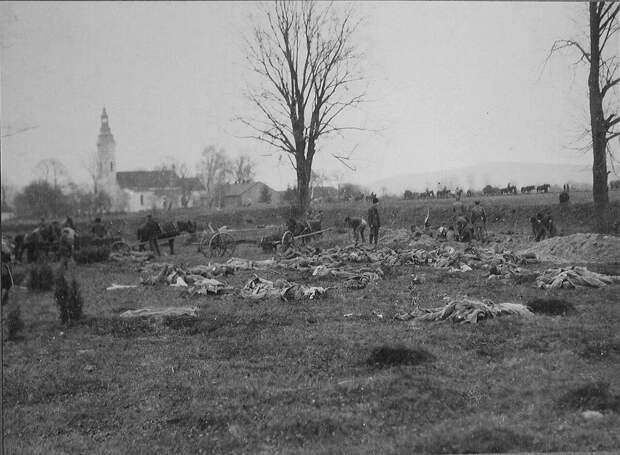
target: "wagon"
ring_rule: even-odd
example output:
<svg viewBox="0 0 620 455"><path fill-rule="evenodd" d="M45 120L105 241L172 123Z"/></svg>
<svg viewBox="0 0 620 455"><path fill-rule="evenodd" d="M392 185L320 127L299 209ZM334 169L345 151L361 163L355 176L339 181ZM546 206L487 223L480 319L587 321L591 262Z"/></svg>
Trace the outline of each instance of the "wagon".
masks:
<svg viewBox="0 0 620 455"><path fill-rule="evenodd" d="M271 249L276 250L279 246L281 250L285 250L294 245L296 240L310 238L321 234L328 231L329 229L294 236L292 232L282 225L278 226L271 226L243 229L229 229L226 227L215 229L209 224L209 230L203 231L201 240L197 249L207 257L218 257L231 256L236 250L238 244L251 244L256 245L265 249Z"/></svg>

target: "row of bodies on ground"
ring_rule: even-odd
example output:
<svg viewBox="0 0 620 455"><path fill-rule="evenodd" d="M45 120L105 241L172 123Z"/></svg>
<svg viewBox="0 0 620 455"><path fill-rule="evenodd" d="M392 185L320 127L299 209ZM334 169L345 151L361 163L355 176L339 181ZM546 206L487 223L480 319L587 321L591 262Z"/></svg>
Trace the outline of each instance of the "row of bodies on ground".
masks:
<svg viewBox="0 0 620 455"><path fill-rule="evenodd" d="M120 234L116 236L112 235L100 218L96 218L88 230L78 234L69 216L62 225L57 221L49 223L42 219L40 224L32 233L20 234L6 240L13 243L14 256L18 262L22 260L23 252L27 252L27 260L31 262L36 261L40 256L69 257L81 248L90 246L111 248L117 243L128 249L129 244ZM476 205L472 207L469 214L462 203L457 203L453 209L452 224L447 226L436 226L433 230L427 215L421 232L431 232L439 238L467 242L475 239L481 241L486 231L487 215L476 200ZM190 220L184 221L167 221L160 224L149 214L137 231L138 244L134 244L134 249L143 250L147 244L160 256L157 240L164 238L169 241L170 253L174 255L174 238L182 232L194 233L198 231L197 223ZM283 233L289 231L293 237L303 236L322 231L321 218L322 212L318 211L318 218L312 218L310 213L306 220L299 220L289 217L284 225L274 233L262 236L256 243L267 252L283 240ZM558 231L551 215L539 213L530 218L533 238L537 241L557 235ZM356 218L347 217L343 220L346 227L352 228L353 237L357 240L359 233L364 243L364 230L367 225L362 217ZM210 226L211 233L220 232ZM480 213L474 214L476 208L480 208ZM412 232L419 228L412 226ZM224 227L224 232L235 232L229 231ZM203 237L207 232L203 230Z"/></svg>

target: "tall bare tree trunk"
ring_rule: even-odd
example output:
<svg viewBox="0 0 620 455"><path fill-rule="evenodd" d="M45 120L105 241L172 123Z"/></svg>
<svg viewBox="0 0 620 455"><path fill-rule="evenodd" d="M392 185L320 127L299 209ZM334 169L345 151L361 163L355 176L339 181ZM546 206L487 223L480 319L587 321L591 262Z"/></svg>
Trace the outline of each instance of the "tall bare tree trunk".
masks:
<svg viewBox="0 0 620 455"><path fill-rule="evenodd" d="M600 26L600 19L597 12L597 3L593 2L589 4L590 18L590 68L588 81L592 138L593 154L593 193L595 224L596 232L609 232L609 213L608 179L606 149L607 140L602 96L599 81L600 61L601 57L599 48Z"/></svg>
<svg viewBox="0 0 620 455"><path fill-rule="evenodd" d="M312 160L307 158L298 156L296 162L297 183L298 199L298 207L300 211L300 214L306 213L310 202L310 178L311 174Z"/></svg>

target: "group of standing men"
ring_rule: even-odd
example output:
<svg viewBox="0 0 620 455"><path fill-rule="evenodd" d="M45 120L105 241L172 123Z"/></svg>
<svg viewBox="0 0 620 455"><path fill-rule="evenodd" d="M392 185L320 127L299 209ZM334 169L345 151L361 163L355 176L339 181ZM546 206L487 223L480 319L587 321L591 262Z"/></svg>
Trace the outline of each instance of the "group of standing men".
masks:
<svg viewBox="0 0 620 455"><path fill-rule="evenodd" d="M444 232L452 235L454 240L468 242L472 240L484 241L486 234L487 215L479 200L476 200L474 205L467 214L467 212L464 205L459 201L459 208L454 207L454 226ZM369 229L369 243L376 246L378 242L380 223L380 218L378 208L378 200L375 196L372 201L372 206L368 209L367 216L367 220L362 217L351 217L347 216L344 220L345 225L352 229L356 246L361 238L361 243L365 243L365 233L367 226Z"/></svg>

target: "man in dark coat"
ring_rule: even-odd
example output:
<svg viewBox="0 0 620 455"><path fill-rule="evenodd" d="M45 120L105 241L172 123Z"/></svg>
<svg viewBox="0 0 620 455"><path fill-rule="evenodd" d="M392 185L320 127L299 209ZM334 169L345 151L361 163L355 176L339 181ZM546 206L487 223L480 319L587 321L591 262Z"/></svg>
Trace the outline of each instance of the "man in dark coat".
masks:
<svg viewBox="0 0 620 455"><path fill-rule="evenodd" d="M159 225L153 218L151 214L149 214L145 224L139 228L138 237L140 241L146 241L148 240L151 250L159 256L161 255L158 242L159 236L161 229Z"/></svg>
<svg viewBox="0 0 620 455"><path fill-rule="evenodd" d="M470 219L474 229L474 238L479 241L483 241L485 236L487 218L486 213L484 209L480 204L480 200L476 200L474 206L471 210Z"/></svg>
<svg viewBox="0 0 620 455"><path fill-rule="evenodd" d="M378 236L380 225L380 219L378 210L377 206L378 204L378 200L375 196L372 201L372 206L368 210L368 214L367 214L369 229L369 243L372 244L374 239L374 244L376 247L378 240Z"/></svg>

